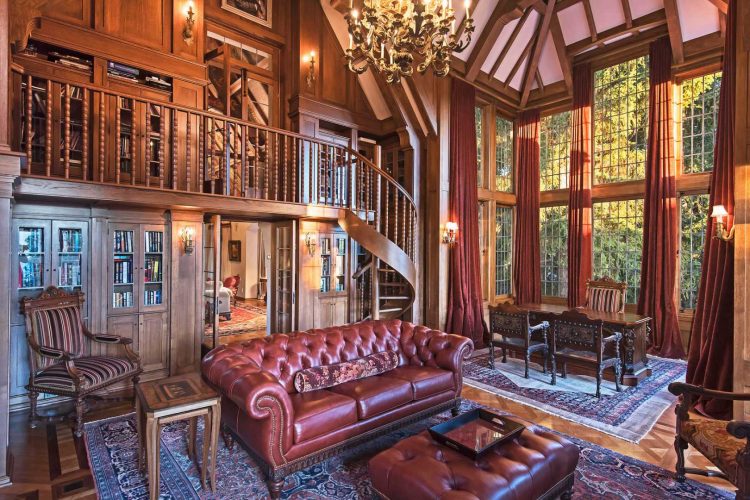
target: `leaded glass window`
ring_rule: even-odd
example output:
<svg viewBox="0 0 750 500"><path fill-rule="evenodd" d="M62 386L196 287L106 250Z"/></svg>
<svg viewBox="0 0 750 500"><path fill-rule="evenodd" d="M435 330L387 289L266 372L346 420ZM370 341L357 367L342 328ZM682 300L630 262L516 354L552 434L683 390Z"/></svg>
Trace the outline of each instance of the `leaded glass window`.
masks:
<svg viewBox="0 0 750 500"><path fill-rule="evenodd" d="M541 121L540 140L540 186L542 191L569 188L568 180L570 160L571 134L571 115L569 111L543 117Z"/></svg>
<svg viewBox="0 0 750 500"><path fill-rule="evenodd" d="M512 208L498 205L496 208L495 224L495 295L507 295L511 293L511 268L512 246Z"/></svg>
<svg viewBox="0 0 750 500"><path fill-rule="evenodd" d="M552 207L541 207L540 212L540 252L541 288L543 296L567 297L568 286L567 257L568 210L567 206L554 206Z"/></svg>
<svg viewBox="0 0 750 500"><path fill-rule="evenodd" d="M709 211L709 194L704 194L682 196L680 200L681 226L680 271L680 309L695 309L700 281L701 269L705 244L706 227Z"/></svg>
<svg viewBox="0 0 750 500"><path fill-rule="evenodd" d="M512 174L513 160L513 122L496 115L495 124L495 145L496 191L511 192L513 189L513 178Z"/></svg>
<svg viewBox="0 0 750 500"><path fill-rule="evenodd" d="M609 201L594 204L594 227L593 238L594 276L598 278L609 277L619 282L624 282L628 284L626 299L626 303L636 303L639 291L643 240L643 209L644 203L642 199L629 200Z"/></svg>
<svg viewBox="0 0 750 500"><path fill-rule="evenodd" d="M484 132L483 127L483 109L477 106L475 109L475 124L476 136L477 158L477 185L480 187L484 187L483 176L483 146L484 142L483 137Z"/></svg>
<svg viewBox="0 0 750 500"><path fill-rule="evenodd" d="M643 56L594 72L594 181L599 184L641 179L645 177L645 162L647 153L648 123L649 66L647 56Z"/></svg>
<svg viewBox="0 0 750 500"><path fill-rule="evenodd" d="M721 82L721 73L719 72L690 79L683 82L681 86L681 97L682 133L683 173L703 172L712 170L714 159L715 134L717 123Z"/></svg>

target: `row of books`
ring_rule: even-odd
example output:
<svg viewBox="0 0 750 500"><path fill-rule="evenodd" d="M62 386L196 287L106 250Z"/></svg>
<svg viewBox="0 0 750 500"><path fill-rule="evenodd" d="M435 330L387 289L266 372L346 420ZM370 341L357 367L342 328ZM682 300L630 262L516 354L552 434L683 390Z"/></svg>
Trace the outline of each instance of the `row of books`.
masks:
<svg viewBox="0 0 750 500"><path fill-rule="evenodd" d="M114 233L114 252L133 252L133 231L122 231L116 230Z"/></svg>
<svg viewBox="0 0 750 500"><path fill-rule="evenodd" d="M121 257L115 256L114 265L114 284L129 284L133 283L132 269L133 271L132 261L127 257Z"/></svg>
<svg viewBox="0 0 750 500"><path fill-rule="evenodd" d="M145 251L149 253L159 253L163 252L163 232L157 231L146 231L145 236Z"/></svg>
<svg viewBox="0 0 750 500"><path fill-rule="evenodd" d="M67 253L77 253L82 251L82 234L80 229L61 229L59 232L59 238L60 252Z"/></svg>
<svg viewBox="0 0 750 500"><path fill-rule="evenodd" d="M52 62L65 66L87 71L91 71L93 63L91 60L86 59L68 54L63 54L56 52L48 52L48 59Z"/></svg>
<svg viewBox="0 0 750 500"><path fill-rule="evenodd" d="M25 251L33 253L37 253L42 252L43 240L43 228L25 228L21 227L19 231L20 241L21 246L25 247Z"/></svg>
<svg viewBox="0 0 750 500"><path fill-rule="evenodd" d="M124 292L113 292L113 307L118 308L125 308L133 306L133 291L126 291Z"/></svg>
<svg viewBox="0 0 750 500"><path fill-rule="evenodd" d="M80 256L63 256L59 265L58 286L63 287L80 287L82 282Z"/></svg>
<svg viewBox="0 0 750 500"><path fill-rule="evenodd" d="M145 282L162 282L162 269L161 258L147 258L145 264L144 270Z"/></svg>
<svg viewBox="0 0 750 500"><path fill-rule="evenodd" d="M156 290L146 290L144 296L144 305L157 305L162 303L162 292L160 288Z"/></svg>
<svg viewBox="0 0 750 500"><path fill-rule="evenodd" d="M129 136L120 136L120 151L119 153L120 157L130 157L131 153L131 141Z"/></svg>
<svg viewBox="0 0 750 500"><path fill-rule="evenodd" d="M29 260L28 262L19 262L18 286L22 288L42 287L43 283L42 274L43 268L41 260Z"/></svg>

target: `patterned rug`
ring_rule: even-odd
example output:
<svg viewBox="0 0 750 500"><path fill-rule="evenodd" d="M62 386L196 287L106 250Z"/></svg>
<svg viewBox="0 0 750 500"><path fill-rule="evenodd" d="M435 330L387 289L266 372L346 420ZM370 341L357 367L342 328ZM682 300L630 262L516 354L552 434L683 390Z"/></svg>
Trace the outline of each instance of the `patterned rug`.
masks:
<svg viewBox="0 0 750 500"><path fill-rule="evenodd" d="M257 330L266 330L267 313L266 309L249 304L239 302L235 305L231 306L231 320L226 320L220 317L219 328L219 336L234 335Z"/></svg>
<svg viewBox="0 0 750 500"><path fill-rule="evenodd" d="M661 358L649 357L649 364L652 368L652 375L639 383L637 387L623 387L621 392L615 392L614 382L602 381L602 396L599 400L595 396L595 377L568 373L567 379L557 376L557 386L550 385L550 374L544 375L539 365L530 363L530 379L524 379L524 361L508 357L508 363L502 363L496 349L495 370L489 368L487 349L475 354L464 366L464 383L512 400L637 444L649 431L675 399L667 390L668 383L678 380L684 380L686 365L683 361Z"/></svg>
<svg viewBox="0 0 750 500"><path fill-rule="evenodd" d="M567 437L581 449L581 457L576 473L574 498L587 499L593 498L608 499L648 500L674 498L697 499L729 499L735 495L691 480L681 483L675 481L671 472L576 438ZM201 489L198 469L187 455L186 445L187 423L177 422L165 427L162 434L160 494L162 499L195 499L199 498L252 499L268 498L268 493L261 470L238 444L230 452L219 438L217 481L217 493L213 495ZM369 478L367 464L371 457L402 439L450 418L450 412L445 412L349 450L338 456L287 477L281 498L298 500L305 499L376 499ZM148 497L146 477L137 469L137 439L133 414L86 424L85 432L86 445L100 500L128 499L144 499ZM461 411L467 411L479 405L464 400ZM198 431L198 450L201 449L202 431Z"/></svg>

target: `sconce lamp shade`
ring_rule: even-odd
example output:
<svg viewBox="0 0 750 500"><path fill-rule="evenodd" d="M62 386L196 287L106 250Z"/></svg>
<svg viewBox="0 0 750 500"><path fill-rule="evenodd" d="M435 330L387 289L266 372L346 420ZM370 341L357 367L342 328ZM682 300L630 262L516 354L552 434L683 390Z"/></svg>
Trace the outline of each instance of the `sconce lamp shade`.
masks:
<svg viewBox="0 0 750 500"><path fill-rule="evenodd" d="M711 215L712 218L717 218L720 220L729 215L724 206L722 205L714 205L713 208Z"/></svg>
<svg viewBox="0 0 750 500"><path fill-rule="evenodd" d="M446 224L445 229L450 232L457 232L458 228L458 224L456 222L448 221L450 222L446 222Z"/></svg>

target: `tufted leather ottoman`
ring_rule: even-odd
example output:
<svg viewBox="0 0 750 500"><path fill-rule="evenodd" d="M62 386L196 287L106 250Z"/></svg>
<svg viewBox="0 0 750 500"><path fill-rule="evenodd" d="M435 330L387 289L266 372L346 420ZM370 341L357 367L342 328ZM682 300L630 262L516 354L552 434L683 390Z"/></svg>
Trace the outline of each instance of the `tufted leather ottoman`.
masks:
<svg viewBox="0 0 750 500"><path fill-rule="evenodd" d="M368 463L373 486L382 497L391 500L406 499L410 500L435 499L465 500L516 499L521 500L561 498L570 498L580 451L577 446L561 437L522 420L527 427L518 438L489 451L476 461L434 441L427 431L401 441L391 448L380 453Z"/></svg>

